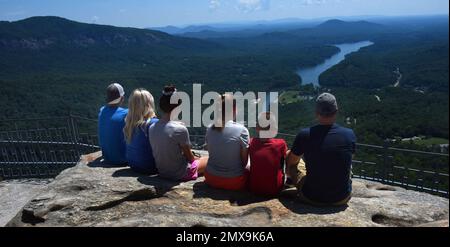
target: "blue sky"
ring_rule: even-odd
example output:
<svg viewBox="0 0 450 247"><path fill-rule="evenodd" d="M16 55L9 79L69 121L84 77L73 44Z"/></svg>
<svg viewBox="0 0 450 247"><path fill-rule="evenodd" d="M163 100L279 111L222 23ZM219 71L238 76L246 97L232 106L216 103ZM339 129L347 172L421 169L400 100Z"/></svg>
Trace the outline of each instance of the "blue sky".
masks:
<svg viewBox="0 0 450 247"><path fill-rule="evenodd" d="M32 16L54 15L89 23L107 24L119 26L146 27L208 23L260 20L269 20L287 18L308 18L343 16L376 15L415 15L448 14L449 0L0 0L0 20L14 21Z"/></svg>

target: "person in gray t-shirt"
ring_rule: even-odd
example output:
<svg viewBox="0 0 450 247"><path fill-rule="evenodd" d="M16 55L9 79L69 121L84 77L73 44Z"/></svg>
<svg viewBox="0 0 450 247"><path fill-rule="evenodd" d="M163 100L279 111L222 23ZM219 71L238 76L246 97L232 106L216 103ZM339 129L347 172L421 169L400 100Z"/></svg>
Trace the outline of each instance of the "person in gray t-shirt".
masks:
<svg viewBox="0 0 450 247"><path fill-rule="evenodd" d="M209 159L207 167L207 172L213 175L228 178L243 176L248 159L242 161L241 154L241 150L247 150L249 146L249 132L246 127L233 121L228 121L222 130L218 130L211 126L207 129L206 138L209 154Z"/></svg>
<svg viewBox="0 0 450 247"><path fill-rule="evenodd" d="M231 190L240 190L245 188L248 180L248 172L246 168L248 161L249 133L248 129L241 124L235 122L236 112L236 102L231 95L224 94L221 98L221 104L217 105L217 112L222 112L222 121L218 121L207 129L206 138L206 142L209 153L209 158L206 169L205 176L205 182L209 185L216 188ZM233 104L233 110L229 113L225 112L226 105Z"/></svg>
<svg viewBox="0 0 450 247"><path fill-rule="evenodd" d="M186 127L183 123L176 121L172 121L171 113L175 108L181 104L181 100L176 104L171 104L170 100L173 94L177 92L175 86L166 86L160 99L159 105L164 114L159 122L152 125L149 129L149 140L153 151L153 155L155 159L156 166L161 177L179 181L184 181L195 180L198 176L204 172L207 161L207 158L203 158L199 159L195 158L191 150L191 146L188 129Z"/></svg>
<svg viewBox="0 0 450 247"><path fill-rule="evenodd" d="M153 151L153 153L160 176L176 180L180 180L185 176L189 162L184 155L180 147L190 147L191 145L187 128L182 123L174 121L160 120L160 121L152 125L149 130L149 138Z"/></svg>

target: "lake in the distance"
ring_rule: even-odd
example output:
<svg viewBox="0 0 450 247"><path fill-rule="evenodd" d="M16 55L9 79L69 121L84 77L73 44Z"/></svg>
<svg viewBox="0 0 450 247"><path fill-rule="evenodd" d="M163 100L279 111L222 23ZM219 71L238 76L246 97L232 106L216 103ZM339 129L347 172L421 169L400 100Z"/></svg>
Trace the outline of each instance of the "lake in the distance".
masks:
<svg viewBox="0 0 450 247"><path fill-rule="evenodd" d="M331 58L327 59L322 63L313 67L301 68L297 71L297 75L301 76L303 85L310 84L314 84L315 86L319 86L319 77L321 74L342 61L345 60L346 55L355 52L359 51L361 48L373 45L374 43L370 41L360 41L362 42L340 44L334 45L340 49L340 52L332 56Z"/></svg>

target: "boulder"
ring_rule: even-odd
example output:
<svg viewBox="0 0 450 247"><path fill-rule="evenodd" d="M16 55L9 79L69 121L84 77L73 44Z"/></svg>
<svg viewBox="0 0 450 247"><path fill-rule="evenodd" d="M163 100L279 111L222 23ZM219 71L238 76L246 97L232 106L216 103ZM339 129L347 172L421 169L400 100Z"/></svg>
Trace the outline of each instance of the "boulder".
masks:
<svg viewBox="0 0 450 247"><path fill-rule="evenodd" d="M63 172L37 196L27 203L7 225L11 227L34 226L103 226L111 227L160 226L180 226L184 227L197 226L283 226L287 227L308 226L316 227L327 226L357 227L376 226L449 226L449 199L358 179L353 180L354 195L346 207L314 207L296 201L296 189L285 190L278 198L267 198L255 196L247 192L235 192L213 189L205 184L202 177L195 181L183 183L170 181L157 177L142 176L125 167L109 167L100 161L101 152L82 157L77 166Z"/></svg>
<svg viewBox="0 0 450 247"><path fill-rule="evenodd" d="M51 180L45 179L22 179L18 180L12 180L0 181L0 227L3 227L12 218L32 199L44 189Z"/></svg>

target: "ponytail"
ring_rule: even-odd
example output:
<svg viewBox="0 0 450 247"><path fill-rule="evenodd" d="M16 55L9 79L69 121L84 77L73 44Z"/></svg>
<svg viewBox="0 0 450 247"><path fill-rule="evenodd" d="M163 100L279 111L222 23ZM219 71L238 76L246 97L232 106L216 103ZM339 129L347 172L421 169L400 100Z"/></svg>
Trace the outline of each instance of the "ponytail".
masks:
<svg viewBox="0 0 450 247"><path fill-rule="evenodd" d="M168 86L165 86L159 101L159 105L162 111L166 112L164 113L169 113L173 111L174 109L180 105L181 105L181 100L178 101L177 104L171 104L171 98L177 91L176 87L172 85Z"/></svg>
<svg viewBox="0 0 450 247"><path fill-rule="evenodd" d="M218 113L221 114L221 122L218 118L216 121L217 122L213 124L212 129L216 131L222 132L225 126L226 122L226 120L230 119L226 119L227 115L226 108L226 103L231 101L232 99L233 111L233 115L236 108L236 101L232 95L228 94L221 94L220 99L216 109L216 112L220 112Z"/></svg>

